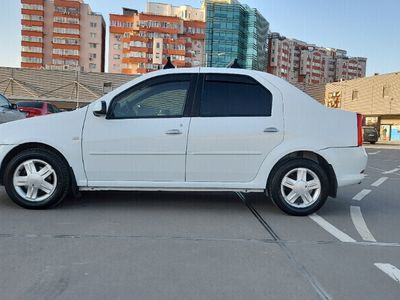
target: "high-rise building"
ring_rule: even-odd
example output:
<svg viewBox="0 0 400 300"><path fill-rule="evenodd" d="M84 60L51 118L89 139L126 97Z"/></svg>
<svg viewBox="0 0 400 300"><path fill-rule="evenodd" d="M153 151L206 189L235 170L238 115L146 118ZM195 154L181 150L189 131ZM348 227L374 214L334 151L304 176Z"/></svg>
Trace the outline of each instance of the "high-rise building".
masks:
<svg viewBox="0 0 400 300"><path fill-rule="evenodd" d="M268 55L267 72L283 78L292 83L296 83L317 84L365 77L366 71L366 63L367 59L362 57L348 57L346 51L332 48L319 47L313 44L309 44L299 40L286 38L278 33L270 33L268 43Z"/></svg>
<svg viewBox="0 0 400 300"><path fill-rule="evenodd" d="M88 4L86 4L81 0L21 0L22 6L22 18L21 67L28 68L40 68L70 70L78 70L92 72L104 72L105 58L105 21L101 15L93 12Z"/></svg>
<svg viewBox="0 0 400 300"><path fill-rule="evenodd" d="M124 8L122 15L110 14L109 56L109 72L115 73L132 74L142 74L161 69L167 61L167 57L171 57L172 63L177 67L194 67L203 65L204 50L205 28L204 15L201 10L187 6L175 7L167 4L155 3L147 3L146 12L140 14L137 10Z"/></svg>
<svg viewBox="0 0 400 300"><path fill-rule="evenodd" d="M154 2L147 2L145 12L151 14L163 16L175 16L180 18L186 21L205 21L205 14L203 9L195 8L189 5L175 6L169 4Z"/></svg>
<svg viewBox="0 0 400 300"><path fill-rule="evenodd" d="M240 66L244 68L265 71L266 65L266 50L269 25L267 21L257 10L246 5L242 5L236 0L206 0L202 3L206 13L206 56L207 66L214 67L225 67L235 59L237 58Z"/></svg>

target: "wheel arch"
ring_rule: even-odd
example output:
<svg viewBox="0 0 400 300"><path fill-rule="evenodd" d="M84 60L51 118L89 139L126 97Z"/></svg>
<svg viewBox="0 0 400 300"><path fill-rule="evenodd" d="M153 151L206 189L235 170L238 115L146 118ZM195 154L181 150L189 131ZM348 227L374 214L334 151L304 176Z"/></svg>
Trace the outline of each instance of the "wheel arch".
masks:
<svg viewBox="0 0 400 300"><path fill-rule="evenodd" d="M0 184L2 185L4 184L3 179L5 170L8 164L15 155L25 150L35 148L40 148L45 149L54 153L60 157L65 162L69 169L71 181L71 188L74 195L77 191L77 187L75 174L73 169L65 157L60 151L53 147L47 144L35 142L31 142L29 143L25 143L18 145L9 151L2 161L0 168Z"/></svg>
<svg viewBox="0 0 400 300"><path fill-rule="evenodd" d="M269 188L273 177L276 171L285 163L293 159L305 159L313 161L319 164L323 168L326 173L328 177L329 183L329 190L328 195L335 198L337 194L337 189L338 185L336 175L333 168L324 157L312 151L302 150L294 151L280 158L274 166L269 173L266 184L266 190L269 194Z"/></svg>

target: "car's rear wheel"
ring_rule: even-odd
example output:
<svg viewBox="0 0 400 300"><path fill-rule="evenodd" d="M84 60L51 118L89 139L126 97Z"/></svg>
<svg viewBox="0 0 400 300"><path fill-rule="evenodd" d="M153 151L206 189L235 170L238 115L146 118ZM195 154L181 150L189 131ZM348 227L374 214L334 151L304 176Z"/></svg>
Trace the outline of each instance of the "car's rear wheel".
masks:
<svg viewBox="0 0 400 300"><path fill-rule="evenodd" d="M269 192L273 201L281 210L290 215L303 216L311 214L320 209L325 202L328 196L329 186L329 181L326 173L320 165L313 161L305 159L294 159L288 161L279 167L272 176L272 180L270 181Z"/></svg>
<svg viewBox="0 0 400 300"><path fill-rule="evenodd" d="M70 181L70 176L68 171L68 167L64 160L58 155L46 149L39 148L35 148L22 151L15 156L8 164L5 171L3 180L7 194L17 204L25 208L32 209L45 209L59 204L65 197L69 191Z"/></svg>

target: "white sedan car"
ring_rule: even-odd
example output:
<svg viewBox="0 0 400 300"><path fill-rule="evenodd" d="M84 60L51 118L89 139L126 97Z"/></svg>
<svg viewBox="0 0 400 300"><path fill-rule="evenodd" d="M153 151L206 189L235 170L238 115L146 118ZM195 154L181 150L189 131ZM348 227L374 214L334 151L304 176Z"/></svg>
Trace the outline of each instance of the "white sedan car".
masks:
<svg viewBox="0 0 400 300"><path fill-rule="evenodd" d="M264 192L286 213L294 215L307 215L319 209L329 196L335 197L338 187L360 183L364 176L367 160L366 152L362 147L361 116L350 112L328 109L285 81L263 72L234 69L197 68L164 70L140 76L84 108L75 111L18 121L0 125L0 180L10 198L22 207L36 209L52 207L61 202L70 191L131 190L184 191L223 191Z"/></svg>

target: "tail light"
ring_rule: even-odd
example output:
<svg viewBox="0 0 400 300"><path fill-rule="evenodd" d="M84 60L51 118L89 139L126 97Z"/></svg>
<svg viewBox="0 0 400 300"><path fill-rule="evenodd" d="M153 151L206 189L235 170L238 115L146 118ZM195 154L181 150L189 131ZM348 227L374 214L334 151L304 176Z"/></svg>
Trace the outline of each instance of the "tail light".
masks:
<svg viewBox="0 0 400 300"><path fill-rule="evenodd" d="M358 141L357 146L362 146L363 142L362 127L362 120L363 118L361 114L357 114L357 127L358 137Z"/></svg>

